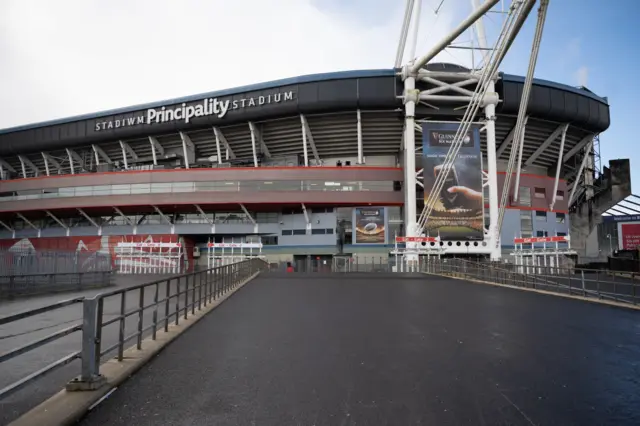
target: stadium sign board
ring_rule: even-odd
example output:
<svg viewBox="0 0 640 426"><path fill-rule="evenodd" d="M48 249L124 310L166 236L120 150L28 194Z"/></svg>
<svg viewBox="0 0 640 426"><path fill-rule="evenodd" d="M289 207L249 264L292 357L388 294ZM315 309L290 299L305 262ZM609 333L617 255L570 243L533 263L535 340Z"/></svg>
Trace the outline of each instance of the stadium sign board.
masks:
<svg viewBox="0 0 640 426"><path fill-rule="evenodd" d="M206 116L215 116L219 119L224 118L228 112L273 104L288 102L294 100L294 91L290 90L276 93L238 98L234 97L221 98L206 98L195 103L188 103L184 102L178 105L163 106L159 108L151 108L133 117L126 117L119 119L96 121L94 129L97 132L146 124L154 124L181 121L188 123L194 118Z"/></svg>

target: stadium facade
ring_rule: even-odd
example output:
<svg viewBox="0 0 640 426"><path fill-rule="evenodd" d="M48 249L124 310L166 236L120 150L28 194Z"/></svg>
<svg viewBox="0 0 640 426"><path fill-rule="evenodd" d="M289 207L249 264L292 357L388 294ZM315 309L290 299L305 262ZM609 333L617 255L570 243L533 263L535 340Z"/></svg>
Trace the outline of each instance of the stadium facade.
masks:
<svg viewBox="0 0 640 426"><path fill-rule="evenodd" d="M189 267L212 260L201 251L220 250L220 256L265 255L270 261L288 261L308 257L323 259L346 255L385 257L396 247L395 237L405 235L405 179L403 83L394 68L310 75L8 129L0 131L0 246L8 249L109 251L115 258L136 257L134 248L160 253ZM514 249L514 237L570 235L572 246L580 255L600 213L630 193L628 160L616 160L601 174L594 161L594 139L610 125L608 101L587 90L535 79L531 90L518 183L513 186L500 235L503 255ZM461 188L458 194L442 192L439 203L450 210L431 230L445 254L483 253L488 207L486 176L487 143L480 114L461 155L464 161L448 185ZM448 102L421 101L416 108L416 171L424 173L415 190L418 207L429 196L432 164L428 162L455 131L467 102L456 99L461 90L473 91L474 82L442 84L450 75L459 78L470 70L448 64L429 64L428 69L436 78L418 82L420 93L437 93ZM498 189L502 187L524 81L523 77L500 74L495 86L497 99L495 127Z"/></svg>

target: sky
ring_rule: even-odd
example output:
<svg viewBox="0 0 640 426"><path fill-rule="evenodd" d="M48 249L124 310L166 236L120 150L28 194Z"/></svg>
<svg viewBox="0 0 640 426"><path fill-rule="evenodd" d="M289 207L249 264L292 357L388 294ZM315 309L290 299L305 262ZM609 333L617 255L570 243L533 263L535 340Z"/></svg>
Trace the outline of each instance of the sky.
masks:
<svg viewBox="0 0 640 426"><path fill-rule="evenodd" d="M13 126L300 75L354 69L393 67L405 0L110 0L1 0L0 9L0 129ZM635 76L640 62L636 41L640 39L640 28L634 20L640 15L640 1L568 0L551 0L535 77L576 86L583 85L599 95L607 97L611 106L611 128L600 136L602 164L607 165L609 159L630 158L634 166L634 115L638 110L635 95L640 93L640 84ZM445 0L435 13L442 0L423 0L417 52L423 54L471 11L471 0ZM522 75L526 73L536 17L535 9L502 64L501 71ZM460 50L447 49L435 59L469 65L471 56ZM491 42L502 16L492 13L485 21ZM640 171L633 174L632 188L640 193ZM468 42L473 35L463 34L458 41Z"/></svg>

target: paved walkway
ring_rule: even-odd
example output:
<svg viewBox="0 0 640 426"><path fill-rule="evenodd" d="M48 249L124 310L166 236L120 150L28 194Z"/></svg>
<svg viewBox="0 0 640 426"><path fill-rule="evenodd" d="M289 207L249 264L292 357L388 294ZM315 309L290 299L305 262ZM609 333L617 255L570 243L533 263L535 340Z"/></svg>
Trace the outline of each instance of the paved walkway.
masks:
<svg viewBox="0 0 640 426"><path fill-rule="evenodd" d="M183 335L91 412L81 425L355 425L640 425L640 314L634 311L503 288L425 276L415 278L381 274L288 277L264 276L250 283Z"/></svg>

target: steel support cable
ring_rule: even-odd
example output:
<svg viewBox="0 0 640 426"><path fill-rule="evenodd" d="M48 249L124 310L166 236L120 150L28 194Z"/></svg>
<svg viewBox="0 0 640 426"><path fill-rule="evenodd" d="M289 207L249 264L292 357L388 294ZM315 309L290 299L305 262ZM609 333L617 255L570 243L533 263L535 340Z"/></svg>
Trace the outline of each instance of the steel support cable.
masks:
<svg viewBox="0 0 640 426"><path fill-rule="evenodd" d="M492 50L489 60L485 66L480 80L477 85L469 105L467 109L449 150L441 167L441 170L434 183L432 190L418 221L419 230L423 230L442 189L447 176L451 169L462 145L463 138L467 133L486 93L490 82L502 57L500 48L504 46L516 17L518 13L513 13L515 9L511 8L509 18L505 24L498 40L496 43L497 48Z"/></svg>
<svg viewBox="0 0 640 426"><path fill-rule="evenodd" d="M514 2L511 6L508 19L504 23L503 30L500 35L499 40L496 44L497 48L493 49L491 56L487 64L491 65L485 67L483 75L476 89L475 96L479 90L484 89L480 98L473 96L462 123L466 123L466 128L459 128L453 143L443 164L442 170L436 180L430 197L427 201L418 222L418 229L422 232L434 206L439 193L442 189L447 176L451 169L462 144L462 135L466 135L472 123L467 115L473 118L481 105L473 102L483 99L490 80L484 78L488 76L492 78L507 51L506 47L511 45L528 14L531 10L535 0L523 1ZM497 59L493 57L497 54ZM458 143L456 148L456 138Z"/></svg>
<svg viewBox="0 0 640 426"><path fill-rule="evenodd" d="M452 144L442 165L442 169L436 178L432 190L420 216L418 222L418 229L421 234L427 221L443 187L446 180L447 176L451 169L462 145L463 137L467 134L472 122L480 107L488 89L490 81L494 78L497 69L506 53L505 47L510 44L520 28L516 25L523 10L522 6L523 2L517 2L511 6L508 17L505 21L496 45L484 67L482 75L463 118L461 125L456 133Z"/></svg>
<svg viewBox="0 0 640 426"><path fill-rule="evenodd" d="M404 18L401 30L399 43L396 56L395 67L399 69L402 64L402 60L404 55L409 28L411 23L411 19L413 11L414 5L414 0L407 0Z"/></svg>
<svg viewBox="0 0 640 426"><path fill-rule="evenodd" d="M509 196L512 176L514 167L516 163L516 159L519 158L520 146L524 143L523 138L524 138L523 129L534 75L541 43L542 36L547 10L549 0L541 0L540 6L538 12L538 18L534 37L529 65L524 85L513 139L512 143L510 156L503 186L498 214L498 220L496 228L496 244L498 243L505 211Z"/></svg>

